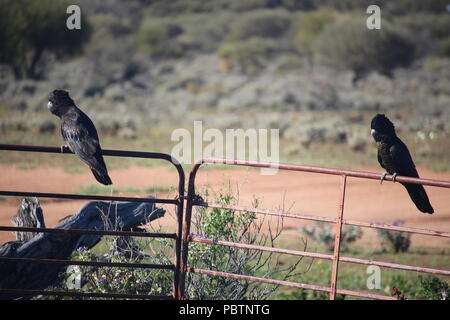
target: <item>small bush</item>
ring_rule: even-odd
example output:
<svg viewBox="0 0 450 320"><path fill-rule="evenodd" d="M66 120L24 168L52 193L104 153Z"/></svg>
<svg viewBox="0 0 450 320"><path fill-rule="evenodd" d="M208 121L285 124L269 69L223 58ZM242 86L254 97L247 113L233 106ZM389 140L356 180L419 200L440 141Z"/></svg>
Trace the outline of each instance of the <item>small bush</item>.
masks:
<svg viewBox="0 0 450 320"><path fill-rule="evenodd" d="M293 275L301 259L283 268L278 257L271 253L265 253L261 251L249 250L217 245L211 245L195 242L190 245L189 254L189 266L196 268L202 268L246 275L287 280ZM264 223L264 218L257 219L256 214L251 212L237 212L229 209L211 208L199 208L198 212L193 216L193 225L192 229L198 237L204 238L264 246L273 246L282 229L282 219L273 229L269 229L268 234L263 233L261 229ZM261 283L252 283L230 278L213 277L189 272L186 286L187 294L190 299L224 299L229 300L240 299L268 299L279 286L266 285ZM231 205L238 205L237 198L227 191L226 193L218 193L215 202ZM253 206L258 208L258 200L254 200Z"/></svg>
<svg viewBox="0 0 450 320"><path fill-rule="evenodd" d="M321 9L316 11L305 13L299 16L298 20L296 24L293 39L293 46L296 50L300 52L304 52L308 53L312 51L313 45L318 36L323 30L327 25L333 23L335 20L337 15L334 11L327 9Z"/></svg>
<svg viewBox="0 0 450 320"><path fill-rule="evenodd" d="M183 29L177 24L166 22L149 20L145 20L142 24L137 33L135 39L139 47L144 51L155 57L176 58L183 56L184 49L182 45L177 41L177 37L183 33Z"/></svg>
<svg viewBox="0 0 450 320"><path fill-rule="evenodd" d="M391 277L389 285L392 291L392 295L394 295L401 299L420 299L443 300L449 300L450 290L449 286L446 281L442 280L435 276L430 276L424 277L420 275L414 279L408 279L402 275L398 274Z"/></svg>
<svg viewBox="0 0 450 320"><path fill-rule="evenodd" d="M314 50L316 57L322 62L338 69L348 69L354 72L354 82L361 78L371 71L376 71L384 75L391 77L396 67L407 67L413 62L415 55L415 45L404 35L385 22L380 30L368 30L365 25L365 20L360 17L343 19L326 27L320 35L315 43Z"/></svg>
<svg viewBox="0 0 450 320"><path fill-rule="evenodd" d="M301 227L300 232L310 237L315 241L322 244L326 247L328 251L332 252L334 249L334 240L335 242L334 228L328 224L320 222L316 222L311 226ZM343 250L348 250L348 245L353 242L354 242L362 237L362 232L361 228L354 226L343 226L341 233L341 245Z"/></svg>
<svg viewBox="0 0 450 320"><path fill-rule="evenodd" d="M243 41L227 42L220 46L218 50L218 55L223 59L229 62L232 67L237 66L245 73L249 73L257 71L263 68L267 63L270 58L274 55L277 50L277 45L273 40L258 38L253 38Z"/></svg>
<svg viewBox="0 0 450 320"><path fill-rule="evenodd" d="M238 17L231 27L227 37L230 41L243 40L249 39L255 37L277 39L282 38L291 26L291 18L289 12L282 10L256 10L243 14Z"/></svg>
<svg viewBox="0 0 450 320"><path fill-rule="evenodd" d="M43 78L44 64L46 54L59 59L76 55L81 52L91 33L91 28L88 19L83 20L83 27L79 30L70 30L65 27L67 17L66 10L71 2L61 1L42 0L38 2L30 0L1 0L0 5L0 41L1 45L0 56L0 64L8 65L13 71L16 78L28 77L34 79Z"/></svg>
<svg viewBox="0 0 450 320"><path fill-rule="evenodd" d="M410 246L410 242L411 234L407 232L403 232L381 229L376 229L382 246L389 249L394 250L395 253L404 252L408 251ZM391 224L395 226L400 226L404 224L404 221L400 220L396 220Z"/></svg>
<svg viewBox="0 0 450 320"><path fill-rule="evenodd" d="M104 267L97 268L93 267L80 266L80 267L68 268L62 280L61 285L62 289L69 289L70 278L81 276L81 292L107 293L136 294L146 294L171 295L171 283L173 280L172 274L164 270L136 268ZM129 254L137 249L142 249L142 245L135 240L129 240L127 251L115 252L108 255L109 262L116 263L152 263L152 261L148 262L148 259L143 256L133 256ZM71 259L79 261L103 261L104 257L99 256L92 250L88 250L81 246L72 256ZM159 257L154 257L155 260L164 260L164 264L170 264L170 259ZM130 245L135 246L132 252Z"/></svg>
<svg viewBox="0 0 450 320"><path fill-rule="evenodd" d="M446 300L450 299L450 290L449 286L447 282L440 279L435 276L431 276L425 277L419 276L419 281L421 287L419 293L420 295L433 300Z"/></svg>

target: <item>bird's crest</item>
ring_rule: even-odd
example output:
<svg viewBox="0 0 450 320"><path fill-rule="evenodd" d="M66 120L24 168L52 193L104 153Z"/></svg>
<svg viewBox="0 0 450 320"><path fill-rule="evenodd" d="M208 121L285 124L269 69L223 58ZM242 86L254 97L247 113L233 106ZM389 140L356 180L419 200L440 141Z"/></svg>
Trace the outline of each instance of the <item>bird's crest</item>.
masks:
<svg viewBox="0 0 450 320"><path fill-rule="evenodd" d="M394 135L395 135L395 127L393 123L383 114L377 114L372 120L371 125L371 129L374 129L381 134Z"/></svg>
<svg viewBox="0 0 450 320"><path fill-rule="evenodd" d="M63 105L74 105L74 101L70 97L68 92L64 90L55 90L49 94L49 101L50 101L55 104L62 106Z"/></svg>

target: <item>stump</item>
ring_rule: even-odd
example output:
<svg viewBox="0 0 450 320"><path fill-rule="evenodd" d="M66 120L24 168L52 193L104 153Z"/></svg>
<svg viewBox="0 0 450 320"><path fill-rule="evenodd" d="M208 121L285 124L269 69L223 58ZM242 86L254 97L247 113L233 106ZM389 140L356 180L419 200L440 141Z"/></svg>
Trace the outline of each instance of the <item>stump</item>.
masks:
<svg viewBox="0 0 450 320"><path fill-rule="evenodd" d="M62 229L120 230L130 230L164 216L165 210L158 208L152 203L126 202L107 202L96 201L88 203L80 209L78 213L62 220L55 228ZM18 241L7 243L0 247L0 257L38 258L51 259L68 259L74 251L81 247L90 249L102 239L100 235L69 233L39 233L34 235L30 232L16 232ZM31 289L42 290L58 283L58 274L68 266L54 264L47 264L28 262L18 262L0 261L0 289ZM45 226L42 210L37 201L25 201L21 203L18 213L13 219L14 224L20 226ZM0 294L0 299L30 298L26 296L4 294Z"/></svg>
<svg viewBox="0 0 450 320"><path fill-rule="evenodd" d="M17 227L32 227L45 228L45 224L42 209L37 198L30 199L23 199L20 205L17 213L12 219L12 224ZM19 231L14 233L18 241L27 241L31 239L39 233L32 232L23 232Z"/></svg>

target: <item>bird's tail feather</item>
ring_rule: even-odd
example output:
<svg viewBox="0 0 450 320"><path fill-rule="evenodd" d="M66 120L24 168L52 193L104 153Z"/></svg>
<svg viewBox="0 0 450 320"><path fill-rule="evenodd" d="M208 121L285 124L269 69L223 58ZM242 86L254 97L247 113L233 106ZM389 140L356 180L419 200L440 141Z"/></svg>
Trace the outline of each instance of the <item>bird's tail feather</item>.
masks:
<svg viewBox="0 0 450 320"><path fill-rule="evenodd" d="M106 170L98 170L94 168L91 168L91 170L93 174L97 181L105 185L111 185L112 183L112 182Z"/></svg>
<svg viewBox="0 0 450 320"><path fill-rule="evenodd" d="M410 197L418 209L422 212L431 214L435 212L431 205L429 199L425 190L423 186L418 184L410 184L404 183L406 184L403 184L407 190L410 196Z"/></svg>

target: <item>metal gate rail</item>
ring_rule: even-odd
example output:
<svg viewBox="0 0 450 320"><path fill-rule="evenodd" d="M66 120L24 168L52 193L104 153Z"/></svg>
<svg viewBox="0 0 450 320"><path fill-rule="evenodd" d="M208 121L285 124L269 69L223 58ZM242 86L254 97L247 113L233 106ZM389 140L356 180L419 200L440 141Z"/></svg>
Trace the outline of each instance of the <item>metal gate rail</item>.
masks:
<svg viewBox="0 0 450 320"><path fill-rule="evenodd" d="M185 177L183 168L179 162L168 154L118 150L105 150L101 151L104 156L127 157L164 160L169 162L176 168L178 175L178 193L175 199L153 199L138 197L107 196L32 192L0 190L0 195L7 196L36 197L66 199L85 200L122 201L172 204L176 206L177 222L177 233L150 233L134 231L106 230L62 229L44 228L22 227L0 226L0 231L23 231L56 233L62 232L103 235L146 237L166 238L175 240L175 253L174 264L165 265L138 263L121 263L90 261L82 261L51 259L0 257L1 262L25 262L70 265L83 265L105 267L121 267L146 268L172 270L174 274L173 281L172 296L103 293L45 290L34 290L2 288L0 293L11 294L36 295L45 295L91 297L141 299L178 299L180 270L181 236L183 218ZM68 150L56 147L0 144L0 150L64 154L73 154Z"/></svg>
<svg viewBox="0 0 450 320"><path fill-rule="evenodd" d="M82 292L69 291L10 289L6 288L0 289L0 293L31 295L49 295L64 296L143 299L184 299L186 273L188 272L273 284L320 291L329 293L331 299L335 299L336 293L372 299L395 299L390 296L337 288L337 281L339 262L369 265L376 265L381 267L440 275L450 276L450 271L385 262L340 256L340 241L342 225L351 225L370 228L391 230L438 237L450 238L450 232L439 231L344 219L344 208L347 177L370 179L381 179L381 174L371 172L325 168L320 167L252 161L223 159L203 159L194 165L189 176L187 197L184 196L185 177L183 169L179 162L168 154L115 150L103 150L103 155L108 156L131 157L166 160L173 164L177 170L179 178L177 198L173 199L153 199L133 197L106 196L0 190L0 196L28 196L52 198L85 200L124 201L174 204L177 208L177 233L150 233L135 231L64 229L0 226L0 231L22 231L55 233L62 232L104 235L166 238L175 240L175 253L174 264L164 265L137 263L117 263L93 261L81 261L48 259L0 257L0 261L7 262L17 261L37 263L118 267L136 267L172 270L174 275L172 296ZM195 179L200 166L205 163L234 165L263 168L277 168L283 170L328 174L341 176L341 188L336 218L324 217L244 206L238 206L204 202L195 192ZM334 254L326 254L245 244L226 241L207 239L190 234L192 212L193 206L220 208L297 219L334 223L336 228ZM332 273L329 287L325 286L273 279L188 267L188 251L190 242L199 242L212 245L219 245L239 248L245 250L259 250L328 260L332 262ZM0 150L54 153L70 153L72 152L55 147L12 145L0 144ZM396 181L440 187L450 188L450 181L444 181L397 176ZM183 219L184 198L187 200L186 211ZM385 179L392 182L392 175L387 175Z"/></svg>
<svg viewBox="0 0 450 320"><path fill-rule="evenodd" d="M339 262L378 266L388 268L440 275L450 276L450 270L444 270L391 263L391 262L378 261L347 257L340 257L340 246L342 225L346 224L363 227L399 231L438 237L450 238L450 232L446 232L376 223L370 223L344 219L344 208L347 177L351 177L380 180L382 174L370 172L350 170L344 170L312 166L254 161L211 158L199 160L193 167L189 175L187 202L183 230L183 245L181 259L180 291L179 296L184 297L186 272L190 272L238 279L248 281L254 281L328 292L331 300L335 300L336 294L342 294L373 299L394 299L393 297L365 292L337 288L337 281ZM340 196L339 198L336 218L323 217L304 214L294 214L281 211L277 211L246 206L238 206L204 202L195 192L195 181L198 170L203 163L232 165L263 168L276 168L285 170L335 175L341 176ZM192 212L194 206L218 208L299 219L334 223L336 228L334 251L332 255L260 246L217 240L212 240L190 235ZM188 266L188 251L190 242L199 242L212 245L230 246L247 250L258 250L330 260L332 261L332 273L329 287L320 286L295 282L241 275L218 271L194 268ZM450 181L445 181L397 176L395 181L432 186L450 188ZM386 175L385 180L392 181L393 175Z"/></svg>

